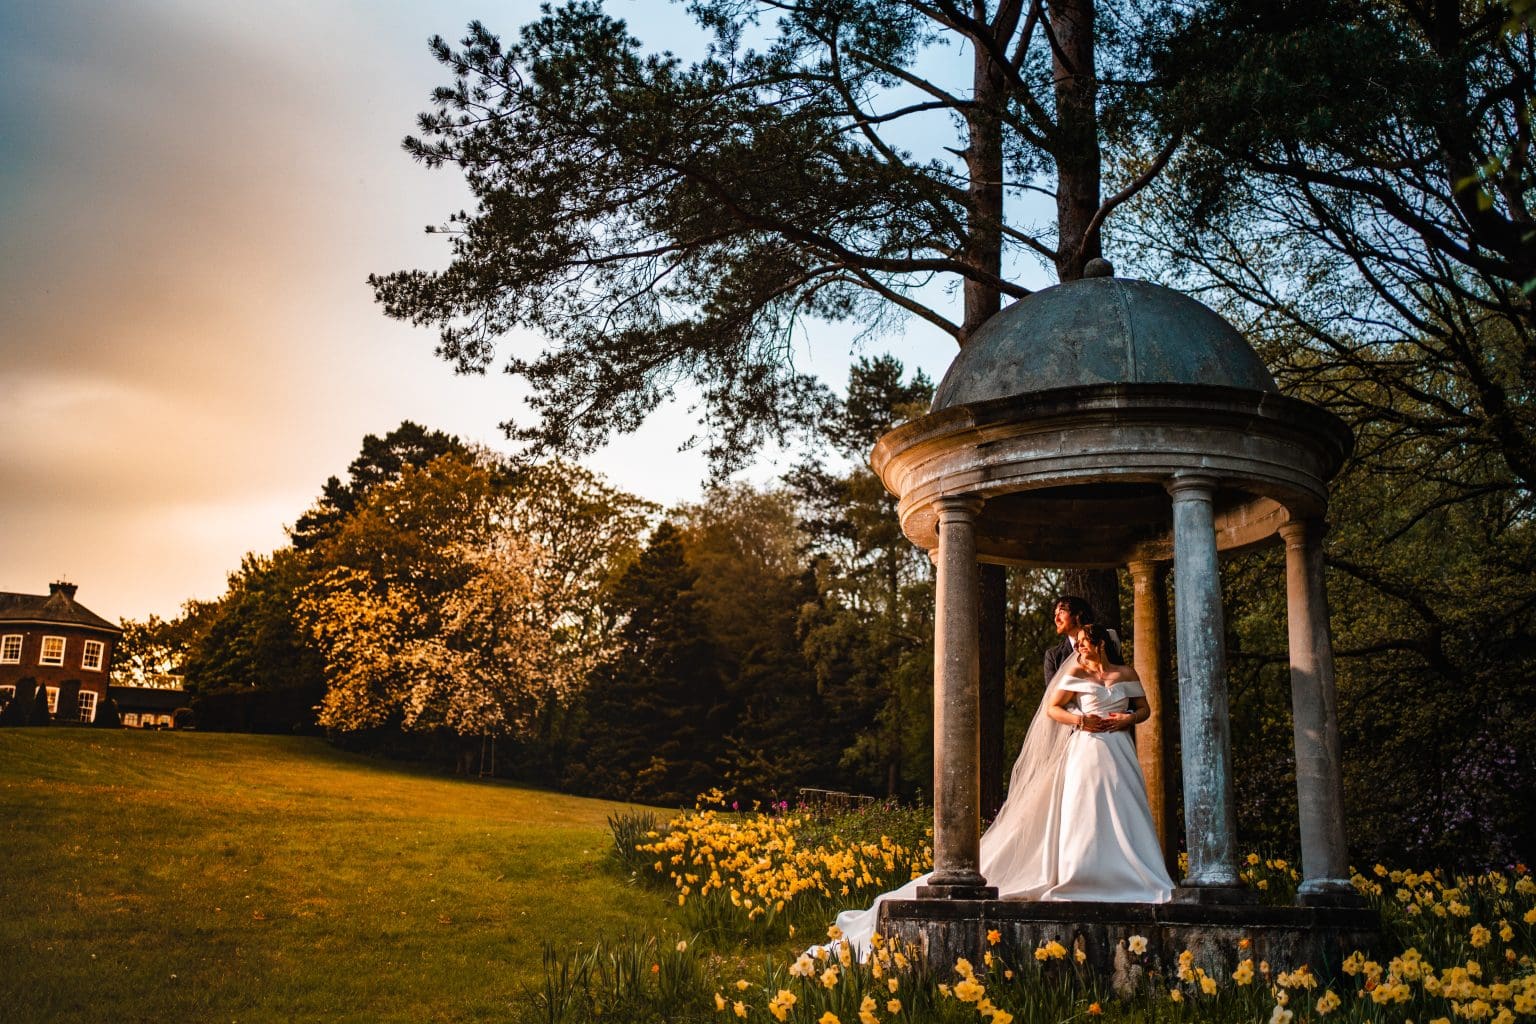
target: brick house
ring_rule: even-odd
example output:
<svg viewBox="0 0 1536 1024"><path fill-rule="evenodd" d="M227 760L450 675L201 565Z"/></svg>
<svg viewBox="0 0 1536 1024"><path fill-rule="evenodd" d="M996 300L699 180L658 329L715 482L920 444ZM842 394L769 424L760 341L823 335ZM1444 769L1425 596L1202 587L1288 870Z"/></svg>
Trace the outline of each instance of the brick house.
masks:
<svg viewBox="0 0 1536 1024"><path fill-rule="evenodd" d="M76 585L65 582L53 582L47 596L0 592L0 705L16 698L31 700L36 686L46 687L49 712L58 720L93 722L99 708L104 707L108 689L108 672L114 647L122 629L75 602Z"/></svg>

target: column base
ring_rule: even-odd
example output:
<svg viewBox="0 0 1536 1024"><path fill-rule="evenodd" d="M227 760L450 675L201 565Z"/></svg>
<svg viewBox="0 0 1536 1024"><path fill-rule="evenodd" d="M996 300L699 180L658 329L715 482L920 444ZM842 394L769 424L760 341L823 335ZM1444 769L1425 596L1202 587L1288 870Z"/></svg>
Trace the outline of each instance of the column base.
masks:
<svg viewBox="0 0 1536 1024"><path fill-rule="evenodd" d="M917 887L916 898L920 900L998 900L998 891L996 887L985 884L985 880L978 877L978 882L974 884L931 884Z"/></svg>
<svg viewBox="0 0 1536 1024"><path fill-rule="evenodd" d="M1257 897L1252 891L1242 886L1212 885L1186 885L1174 887L1172 894L1172 902L1183 904L1210 905L1252 905L1257 903Z"/></svg>
<svg viewBox="0 0 1536 1024"><path fill-rule="evenodd" d="M1296 901L1298 906L1344 908L1363 908L1367 906L1367 902L1348 881L1339 879L1310 879L1302 882L1298 889Z"/></svg>

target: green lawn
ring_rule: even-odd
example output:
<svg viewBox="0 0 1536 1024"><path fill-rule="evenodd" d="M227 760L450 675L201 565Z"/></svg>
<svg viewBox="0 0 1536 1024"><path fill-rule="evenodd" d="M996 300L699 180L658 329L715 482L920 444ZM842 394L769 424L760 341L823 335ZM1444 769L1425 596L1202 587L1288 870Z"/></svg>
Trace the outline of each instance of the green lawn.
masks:
<svg viewBox="0 0 1536 1024"><path fill-rule="evenodd" d="M667 933L666 907L656 894L631 887L602 864L609 839L604 818L620 805L450 777L336 752L317 739L55 728L0 730L0 1021L503 1021L539 977L543 942L567 948L623 933Z"/></svg>

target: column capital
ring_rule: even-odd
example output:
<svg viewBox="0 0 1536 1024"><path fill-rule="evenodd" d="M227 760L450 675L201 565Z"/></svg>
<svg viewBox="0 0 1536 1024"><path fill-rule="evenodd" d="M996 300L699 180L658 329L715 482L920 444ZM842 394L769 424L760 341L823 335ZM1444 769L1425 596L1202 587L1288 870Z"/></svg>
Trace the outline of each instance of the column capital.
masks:
<svg viewBox="0 0 1536 1024"><path fill-rule="evenodd" d="M1330 526L1322 517L1308 517L1289 520L1280 526L1277 531L1289 548L1306 546L1310 543L1320 543Z"/></svg>
<svg viewBox="0 0 1536 1024"><path fill-rule="evenodd" d="M1188 472L1181 472L1170 478L1165 484L1165 488L1175 501L1184 500L1210 500L1219 482L1216 477L1207 474Z"/></svg>
<svg viewBox="0 0 1536 1024"><path fill-rule="evenodd" d="M1150 559L1134 559L1127 563L1127 569L1134 583L1141 581L1155 581L1167 576L1170 567L1168 563Z"/></svg>
<svg viewBox="0 0 1536 1024"><path fill-rule="evenodd" d="M941 521L959 518L973 519L980 511L984 503L982 498L971 494L942 495L934 501L934 506L938 512Z"/></svg>

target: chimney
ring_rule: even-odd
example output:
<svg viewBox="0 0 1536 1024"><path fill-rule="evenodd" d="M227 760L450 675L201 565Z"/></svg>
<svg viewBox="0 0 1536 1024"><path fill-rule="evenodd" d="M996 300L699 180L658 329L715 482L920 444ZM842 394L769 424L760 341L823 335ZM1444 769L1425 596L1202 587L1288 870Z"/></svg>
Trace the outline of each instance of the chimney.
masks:
<svg viewBox="0 0 1536 1024"><path fill-rule="evenodd" d="M49 587L50 597L62 593L68 600L73 600L77 590L77 585L66 581L53 581Z"/></svg>

